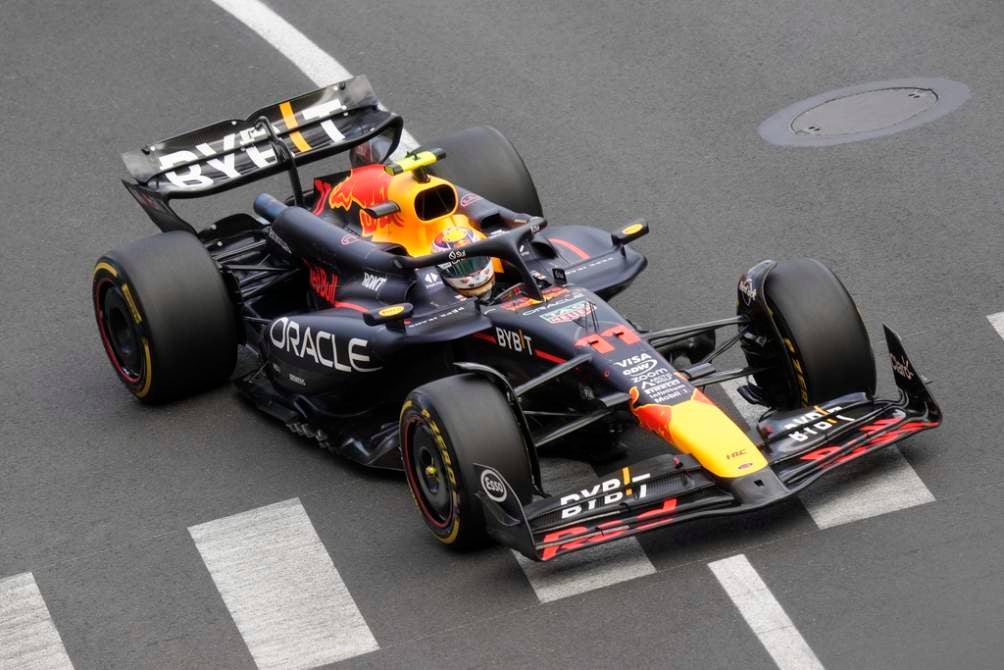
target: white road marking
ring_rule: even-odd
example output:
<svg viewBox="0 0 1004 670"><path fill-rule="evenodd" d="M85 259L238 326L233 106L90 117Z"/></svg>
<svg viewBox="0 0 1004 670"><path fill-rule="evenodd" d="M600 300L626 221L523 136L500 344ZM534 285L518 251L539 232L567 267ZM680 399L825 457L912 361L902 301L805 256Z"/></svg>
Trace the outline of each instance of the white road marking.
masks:
<svg viewBox="0 0 1004 670"><path fill-rule="evenodd" d="M352 76L348 70L295 27L258 0L212 0L216 5L236 18L261 37L290 61L319 87L347 79ZM415 148L419 143L405 130L402 134L401 147L407 150Z"/></svg>
<svg viewBox="0 0 1004 670"><path fill-rule="evenodd" d="M799 498L819 529L824 529L932 502L936 499L901 453L897 445L892 445L827 475L800 494ZM735 391L746 380L732 380L721 385L750 427L754 426L765 408L749 404Z"/></svg>
<svg viewBox="0 0 1004 670"><path fill-rule="evenodd" d="M1004 311L999 313L991 314L986 317L999 335L1004 339Z"/></svg>
<svg viewBox="0 0 1004 670"><path fill-rule="evenodd" d="M549 602L655 573L655 568L636 539L632 537L592 548L547 562L534 562L517 553L513 552L540 601ZM554 493L595 477L595 473L589 465L579 462L560 459L547 459L542 468L545 479L545 490Z"/></svg>
<svg viewBox="0 0 1004 670"><path fill-rule="evenodd" d="M708 566L780 670L824 670L821 663L779 603L743 553L728 558L712 562Z"/></svg>
<svg viewBox="0 0 1004 670"><path fill-rule="evenodd" d="M799 498L819 528L823 529L932 502L936 499L902 454L897 445L892 445L841 468L828 475L800 494Z"/></svg>
<svg viewBox="0 0 1004 670"><path fill-rule="evenodd" d="M31 572L26 572L0 580L0 670L73 670L73 666Z"/></svg>
<svg viewBox="0 0 1004 670"><path fill-rule="evenodd" d="M217 587L258 667L263 670L312 668L377 650L379 646L333 563L299 500L296 498L191 527L189 531Z"/></svg>

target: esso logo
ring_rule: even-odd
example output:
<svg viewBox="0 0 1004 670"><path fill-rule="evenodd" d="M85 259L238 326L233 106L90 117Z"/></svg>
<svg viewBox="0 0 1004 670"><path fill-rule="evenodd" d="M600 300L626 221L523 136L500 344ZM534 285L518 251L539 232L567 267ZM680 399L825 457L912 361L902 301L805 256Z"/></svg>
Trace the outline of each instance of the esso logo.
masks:
<svg viewBox="0 0 1004 670"><path fill-rule="evenodd" d="M499 474L492 470L485 469L481 472L480 479L481 486L483 490L489 498L496 502L501 503L505 501L507 497L506 487Z"/></svg>

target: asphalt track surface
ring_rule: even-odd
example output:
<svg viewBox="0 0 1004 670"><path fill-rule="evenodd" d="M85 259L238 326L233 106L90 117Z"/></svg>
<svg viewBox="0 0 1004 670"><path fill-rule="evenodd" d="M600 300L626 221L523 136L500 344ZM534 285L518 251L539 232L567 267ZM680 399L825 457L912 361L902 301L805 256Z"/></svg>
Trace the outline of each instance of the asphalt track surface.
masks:
<svg viewBox="0 0 1004 670"><path fill-rule="evenodd" d="M654 570L627 581L542 604L516 560L501 547L468 556L449 555L428 537L400 479L370 475L316 449L247 408L228 387L164 408L141 407L116 381L95 334L88 290L92 262L109 247L156 231L121 186L119 152L310 90L314 85L284 57L209 0L151 3L6 2L0 27L0 193L4 319L0 320L0 579L31 572L74 668L254 668L255 660L188 529L279 502L298 498L379 648L343 661L337 667L777 667L707 564L744 553L824 668L997 668L1004 656L1004 515L1001 400L1004 396L1004 343L986 316L1004 311L1002 233L1004 8L991 0L957 3L926 1L643 3L570 2L272 3L274 9L354 73L363 73L420 140L486 122L502 129L524 154L552 223L589 223L610 229L639 215L652 222L653 233L639 244L651 264L617 306L647 325L673 325L731 314L738 273L762 258L814 256L831 265L855 296L877 347L883 321L898 329L947 415L943 428L909 440L901 451L935 501L821 530L798 501L744 518L705 522L644 535L638 543ZM943 77L968 84L973 97L957 111L926 126L880 139L816 150L767 145L755 132L763 118L798 100L842 86L914 76ZM224 202L248 207L252 191ZM0 652L13 669L18 648ZM878 356L885 389L891 377Z"/></svg>

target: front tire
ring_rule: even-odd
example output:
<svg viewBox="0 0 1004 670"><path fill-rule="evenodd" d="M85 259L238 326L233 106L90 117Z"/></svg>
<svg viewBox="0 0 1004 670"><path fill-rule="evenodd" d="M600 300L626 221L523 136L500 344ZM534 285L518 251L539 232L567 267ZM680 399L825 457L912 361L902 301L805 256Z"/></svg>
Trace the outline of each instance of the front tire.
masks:
<svg viewBox="0 0 1004 670"><path fill-rule="evenodd" d="M746 353L749 363L755 367L767 362L769 369L754 376L758 385L766 394L769 404L777 410L811 406L849 393L863 392L873 396L876 386L875 362L867 331L856 306L846 289L833 272L818 260L802 258L777 263L766 277L763 290L776 332L769 324L754 324L769 340L767 355Z"/></svg>
<svg viewBox="0 0 1004 670"><path fill-rule="evenodd" d="M439 541L456 548L470 548L488 543L481 503L476 496L479 486L473 465L477 463L492 467L503 475L524 504L531 502L533 489L529 462L520 431L513 413L501 391L484 378L470 373L445 378L420 386L410 393L403 406L400 422L401 453L409 488L426 525Z"/></svg>
<svg viewBox="0 0 1004 670"><path fill-rule="evenodd" d="M234 306L214 262L196 237L187 232L172 231L137 240L100 258L93 273L92 294L98 331L107 355L121 381L141 401L155 404L185 396L225 381L233 370L237 353L237 324Z"/></svg>

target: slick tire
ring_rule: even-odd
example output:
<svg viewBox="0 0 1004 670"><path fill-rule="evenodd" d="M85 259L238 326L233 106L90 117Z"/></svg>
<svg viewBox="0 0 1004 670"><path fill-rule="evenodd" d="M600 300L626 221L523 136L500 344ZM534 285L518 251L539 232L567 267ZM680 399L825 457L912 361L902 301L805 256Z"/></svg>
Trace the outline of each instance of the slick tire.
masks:
<svg viewBox="0 0 1004 670"><path fill-rule="evenodd" d="M447 157L430 170L436 175L517 213L542 216L542 209L535 185L522 158L510 141L497 129L487 126L469 128L447 136L428 145L444 149Z"/></svg>
<svg viewBox="0 0 1004 670"><path fill-rule="evenodd" d="M145 403L156 404L183 397L222 383L234 369L237 352L237 322L235 308L217 268L198 238L186 232L171 231L138 240L99 258L93 273L92 292L96 321L103 346L119 378L136 397Z"/></svg>
<svg viewBox="0 0 1004 670"><path fill-rule="evenodd" d="M400 434L402 458L409 487L421 515L427 526L439 541L458 549L474 548L489 543L481 503L474 494L480 489L473 467L475 463L493 467L505 477L524 505L532 500L532 476L521 433L513 413L501 391L484 378L471 374L462 374L441 379L416 388L406 398L400 418Z"/></svg>
<svg viewBox="0 0 1004 670"><path fill-rule="evenodd" d="M781 335L779 346L783 354L784 369L772 371L767 375L787 375L787 384L770 384L775 388L785 387L788 391L773 399L776 408L785 409L809 406L853 392L875 393L877 371L867 331L854 302L843 285L831 270L816 259L803 258L778 263L766 277L764 292L776 326Z"/></svg>

